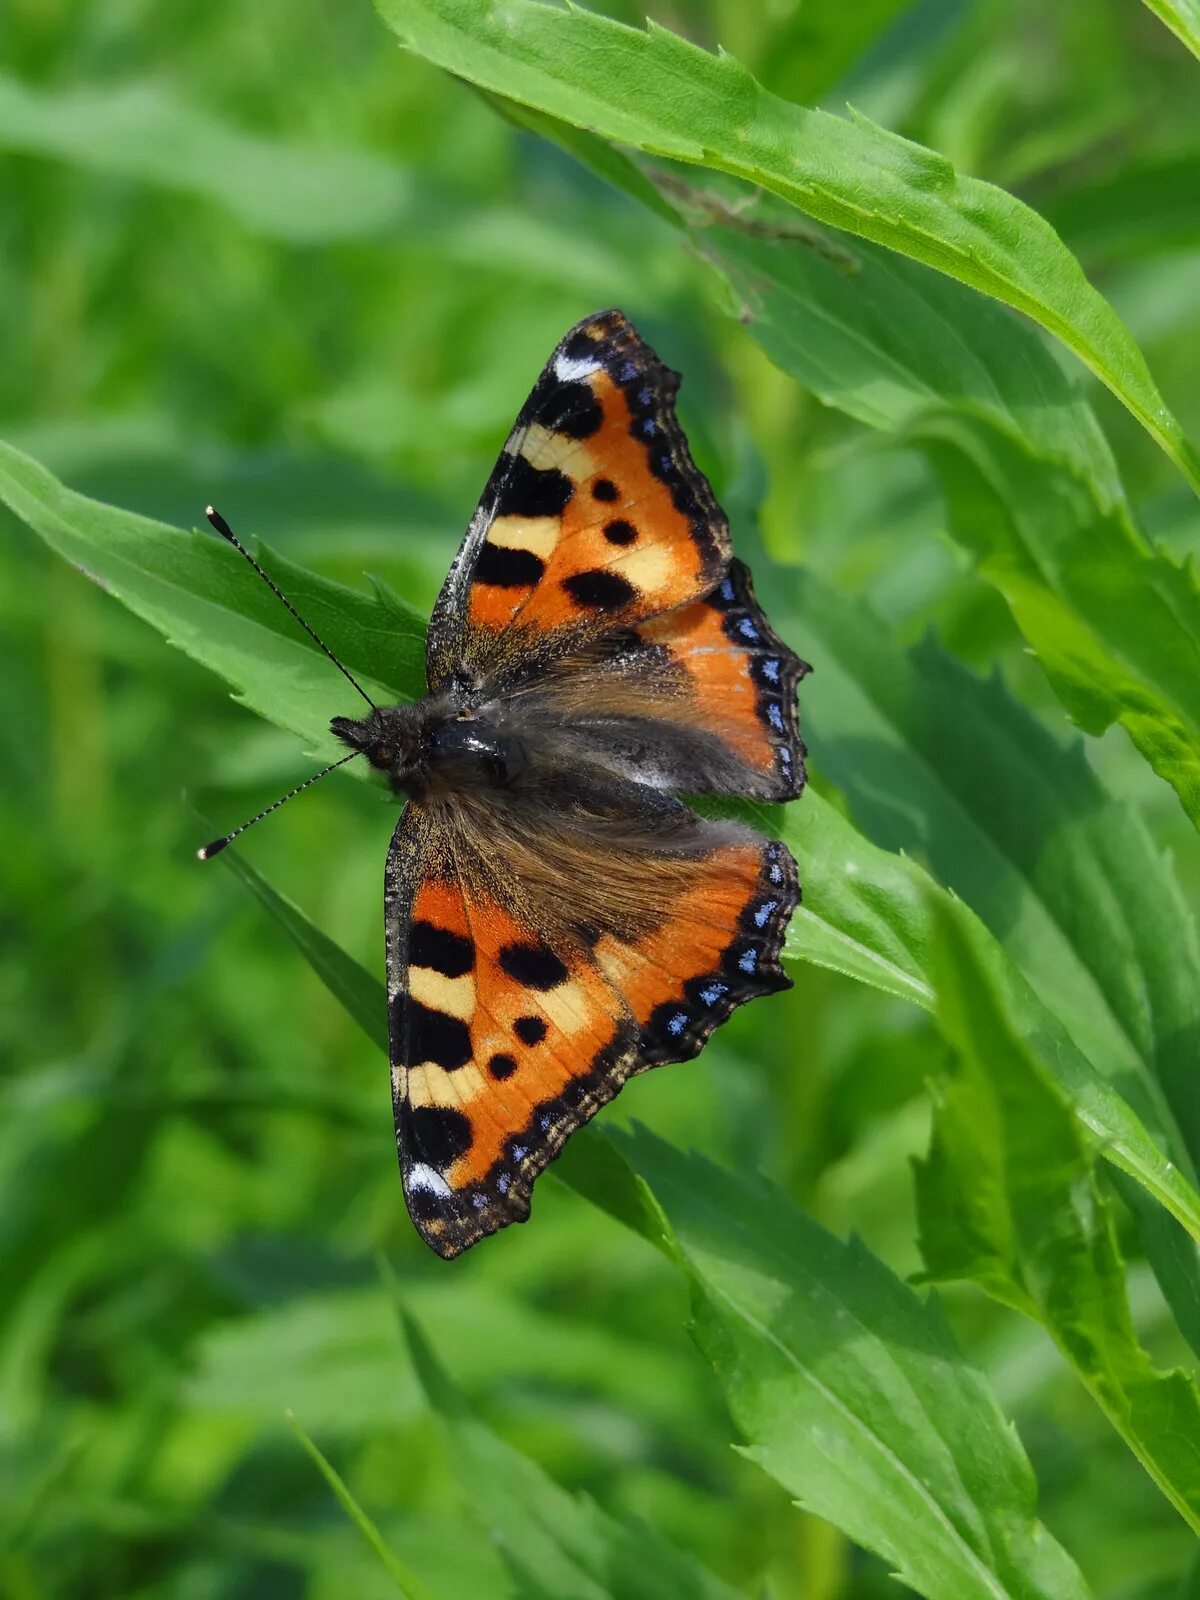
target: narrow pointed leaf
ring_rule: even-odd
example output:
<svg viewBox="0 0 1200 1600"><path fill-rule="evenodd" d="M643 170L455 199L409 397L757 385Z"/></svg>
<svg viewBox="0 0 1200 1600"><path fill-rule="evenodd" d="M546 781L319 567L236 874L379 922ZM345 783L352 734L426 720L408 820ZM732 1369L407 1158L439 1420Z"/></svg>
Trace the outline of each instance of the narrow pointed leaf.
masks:
<svg viewBox="0 0 1200 1600"><path fill-rule="evenodd" d="M1196 0L1143 0L1147 6L1187 47L1193 54L1200 58L1200 3Z"/></svg>
<svg viewBox="0 0 1200 1600"><path fill-rule="evenodd" d="M315 1464L347 1514L394 1584L397 1592L408 1600L429 1600L429 1592L414 1575L406 1570L387 1545L377 1527L357 1502L344 1480L290 1412L288 1422L306 1452Z"/></svg>

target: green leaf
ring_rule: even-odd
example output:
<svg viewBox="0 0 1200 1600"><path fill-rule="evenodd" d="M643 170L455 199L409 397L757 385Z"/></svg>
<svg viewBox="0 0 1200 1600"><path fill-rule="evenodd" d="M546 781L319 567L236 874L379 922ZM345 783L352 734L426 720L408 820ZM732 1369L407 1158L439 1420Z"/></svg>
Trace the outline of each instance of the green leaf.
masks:
<svg viewBox="0 0 1200 1600"><path fill-rule="evenodd" d="M398 1593L410 1600L427 1600L429 1592L414 1575L406 1570L387 1546L378 1529L354 1498L345 1482L301 1426L293 1414L288 1413L288 1422L306 1452L314 1462L367 1545L377 1557L394 1584Z"/></svg>
<svg viewBox="0 0 1200 1600"><path fill-rule="evenodd" d="M913 428L934 456L948 497L955 534L978 555L981 573L1000 590L1073 719L1093 735L1119 721L1155 771L1174 787L1192 823L1200 827L1200 586L1193 563L1178 563L1167 551L1149 546L1135 530L1123 508L1098 505L1088 484L1032 458L1002 433L968 418L927 415Z"/></svg>
<svg viewBox="0 0 1200 1600"><path fill-rule="evenodd" d="M901 1579L922 1594L944 1600L1045 1596L1065 1600L1090 1592L1072 1561L1035 1518L1035 1483L1028 1461L982 1376L962 1358L934 1301L923 1302L857 1240L842 1244L767 1183L725 1173L693 1153L682 1154L639 1127L632 1135L609 1136L657 1208L670 1248L692 1287L693 1331L755 1460L805 1506L884 1558Z"/></svg>
<svg viewBox="0 0 1200 1600"><path fill-rule="evenodd" d="M51 92L37 90L13 77L0 74L0 147L71 161L76 164L193 193L221 204L254 230L294 244L325 244L342 238L396 232L411 216L414 198L411 179L402 169L362 150L291 146L236 130L211 114L187 105L177 92L149 82L73 87Z"/></svg>
<svg viewBox="0 0 1200 1600"><path fill-rule="evenodd" d="M1200 4L1195 0L1143 0L1147 7L1200 59Z"/></svg>
<svg viewBox="0 0 1200 1600"><path fill-rule="evenodd" d="M1117 395L1199 489L1200 459L1164 403L1133 339L1110 306L1088 283L1074 258L1042 218L1012 196L978 180L958 175L943 157L877 127L859 115L847 120L793 105L766 92L731 55L710 55L652 23L644 33L573 7L564 11L529 0L377 0L379 12L407 48L486 90L648 154L713 168L774 192L817 220L909 255L1024 312L1065 342Z"/></svg>
<svg viewBox="0 0 1200 1600"><path fill-rule="evenodd" d="M259 901L267 912L287 933L330 992L369 1038L386 1054L388 1049L388 1031L385 987L315 925L291 900L281 894L236 850L227 847L217 858Z"/></svg>
<svg viewBox="0 0 1200 1600"><path fill-rule="evenodd" d="M1188 1142L1172 1138L1175 1159L1200 1158L1200 1105L1195 1092L1194 1067L1200 1040L1200 939L1177 880L1138 813L1106 794L1078 744L1064 749L996 678L981 681L930 639L907 652L894 644L882 619L809 573L789 572L773 576L772 605L817 670L804 687L805 723L826 772L845 794L856 821L880 847L914 853L929 863L936 878L969 903L1082 1050L1158 1134L1172 1131L1172 1109Z"/></svg>
<svg viewBox="0 0 1200 1600"><path fill-rule="evenodd" d="M522 1595L555 1600L604 1600L605 1596L650 1600L666 1595L698 1596L698 1600L733 1600L736 1593L689 1556L671 1545L648 1525L611 1516L585 1498L569 1494L552 1481L535 1462L512 1447L472 1416L463 1398L436 1361L416 1322L402 1314L402 1324L421 1385L444 1428L456 1476L472 1515L505 1560Z"/></svg>
<svg viewBox="0 0 1200 1600"><path fill-rule="evenodd" d="M992 976L993 959L981 931L961 909L940 899L931 905L938 931L934 963L940 1022L958 1057L958 1067L938 1099L930 1157L916 1168L922 1251L932 1278L974 1280L993 1296L1042 1322L1098 1404L1181 1516L1200 1533L1200 1394L1189 1375L1157 1372L1140 1346L1132 1324L1108 1191L1096 1167L1096 1149L1058 1085L1012 1026L1007 1000Z"/></svg>
<svg viewBox="0 0 1200 1600"><path fill-rule="evenodd" d="M1107 797L1078 748L1062 749L996 679L983 683L930 641L905 653L889 641L883 621L807 573L788 573L774 582L775 604L818 669L805 687L805 721L825 770L841 787L857 820L879 846L919 853L939 879L970 903L1097 1071L1120 1092L1161 1147L1189 1174L1200 1151L1200 1109L1194 1078L1200 1027L1200 953L1195 926L1169 863L1162 858L1137 812ZM1153 1201L1122 1183L1162 1288L1188 1341L1200 1355L1200 1260Z"/></svg>
<svg viewBox="0 0 1200 1600"><path fill-rule="evenodd" d="M327 731L331 715L357 709L352 689L231 547L212 532L187 533L95 501L67 489L36 462L0 442L0 498L60 555L192 657L226 678L241 703L307 740L309 748L328 759L344 751ZM294 604L375 699L394 699L423 692L423 620L396 598L368 597L271 555L264 563Z"/></svg>

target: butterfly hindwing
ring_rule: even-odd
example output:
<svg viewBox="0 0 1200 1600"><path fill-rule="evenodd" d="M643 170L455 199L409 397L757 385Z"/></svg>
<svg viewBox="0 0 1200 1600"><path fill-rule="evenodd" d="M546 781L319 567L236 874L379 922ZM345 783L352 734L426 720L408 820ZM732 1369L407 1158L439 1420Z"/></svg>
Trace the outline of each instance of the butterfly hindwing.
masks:
<svg viewBox="0 0 1200 1600"><path fill-rule="evenodd" d="M390 1045L395 1122L406 1201L414 1223L432 1249L449 1259L480 1238L528 1215L531 1185L574 1130L610 1100L637 1065L637 1027L582 944L561 935L551 941L486 889L476 858L446 851L435 814L411 803L397 827L389 857L387 906Z"/></svg>
<svg viewBox="0 0 1200 1600"><path fill-rule="evenodd" d="M731 825L702 823L680 810L686 843L648 837L613 854L584 831L566 843L541 810L515 803L504 826L523 830L554 871L609 885L607 902L592 894L585 923L571 924L560 894L540 906L523 891L499 891L489 863L494 840L474 839L457 818L452 842L436 809L410 804L396 831L387 872L388 967L393 1095L406 1201L415 1224L437 1253L453 1257L485 1235L528 1216L531 1186L571 1134L617 1093L628 1077L651 1066L691 1058L738 1004L789 984L779 965L780 945L797 896L794 866L785 848ZM633 915L639 889L656 882L673 886Z"/></svg>
<svg viewBox="0 0 1200 1600"><path fill-rule="evenodd" d="M562 339L529 396L489 480L434 611L427 650L429 687L436 690L456 674L499 681L580 643L687 603L709 592L724 573L731 552L727 522L703 474L696 468L673 409L679 376L663 365L618 311L588 317Z"/></svg>

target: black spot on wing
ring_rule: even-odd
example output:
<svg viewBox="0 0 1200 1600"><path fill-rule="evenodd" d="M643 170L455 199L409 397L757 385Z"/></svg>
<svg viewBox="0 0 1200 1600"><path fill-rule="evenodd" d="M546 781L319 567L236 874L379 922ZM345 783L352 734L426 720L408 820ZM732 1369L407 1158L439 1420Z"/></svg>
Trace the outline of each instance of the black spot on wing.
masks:
<svg viewBox="0 0 1200 1600"><path fill-rule="evenodd" d="M602 568L595 568L576 573L562 581L562 588L581 606L597 610L619 610L635 598L637 591L629 581L619 574Z"/></svg>
<svg viewBox="0 0 1200 1600"><path fill-rule="evenodd" d="M504 1081L513 1075L517 1070L518 1063L511 1054L499 1052L492 1055L488 1063L488 1069L491 1076L498 1081Z"/></svg>
<svg viewBox="0 0 1200 1600"><path fill-rule="evenodd" d="M448 930L440 928L426 920L417 920L412 923L409 937L408 958L410 966L432 969L449 978L457 978L470 972L474 965L474 945L469 938Z"/></svg>
<svg viewBox="0 0 1200 1600"><path fill-rule="evenodd" d="M456 1071L471 1061L472 1049L469 1029L463 1021L444 1012L429 1007L407 995L400 995L397 1000L398 1013L396 1036L406 1040L405 1059L410 1066L430 1061L448 1072Z"/></svg>
<svg viewBox="0 0 1200 1600"><path fill-rule="evenodd" d="M594 481L591 488L591 493L594 499L603 502L613 502L619 497L619 491L615 483L606 478L601 478Z"/></svg>
<svg viewBox="0 0 1200 1600"><path fill-rule="evenodd" d="M559 516L571 499L574 487L570 478L556 468L539 469L531 466L523 455L512 456L508 473L499 491L495 514L502 516Z"/></svg>
<svg viewBox="0 0 1200 1600"><path fill-rule="evenodd" d="M506 588L518 588L531 587L539 582L545 569L543 560L532 551L494 544L486 540L480 547L473 574L474 581Z"/></svg>
<svg viewBox="0 0 1200 1600"><path fill-rule="evenodd" d="M603 410L587 382L573 381L562 382L546 372L539 381L532 393L529 416L549 431L561 433L575 439L585 439L597 431L603 422Z"/></svg>
<svg viewBox="0 0 1200 1600"><path fill-rule="evenodd" d="M469 1118L456 1108L441 1106L406 1106L402 1114L403 1139L409 1156L442 1172L471 1147L472 1131Z"/></svg>
<svg viewBox="0 0 1200 1600"><path fill-rule="evenodd" d="M635 542L638 536L638 531L636 527L624 519L614 519L605 524L603 531L605 539L610 543L617 546L627 546Z"/></svg>
<svg viewBox="0 0 1200 1600"><path fill-rule="evenodd" d="M555 954L543 945L531 943L514 943L502 947L498 961L503 971L525 987L541 991L549 991L564 982L568 976L568 969Z"/></svg>
<svg viewBox="0 0 1200 1600"><path fill-rule="evenodd" d="M533 1046L539 1043L545 1038L547 1031L547 1024L541 1017L530 1015L518 1017L514 1025L514 1031L521 1042L528 1046Z"/></svg>

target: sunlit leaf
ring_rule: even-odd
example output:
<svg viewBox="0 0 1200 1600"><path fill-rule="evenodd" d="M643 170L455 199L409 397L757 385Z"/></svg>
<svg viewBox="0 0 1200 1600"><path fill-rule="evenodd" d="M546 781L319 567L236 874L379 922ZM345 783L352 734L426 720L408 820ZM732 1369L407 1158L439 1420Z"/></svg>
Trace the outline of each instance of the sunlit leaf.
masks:
<svg viewBox="0 0 1200 1600"><path fill-rule="evenodd" d="M796 106L768 94L733 56L708 54L652 22L643 32L579 9L563 10L526 0L378 0L379 12L408 48L476 85L648 154L711 167L775 192L817 220L908 254L1030 315L1063 341L1106 382L1199 489L1200 459L1162 400L1137 346L1107 302L1088 283L1074 258L1039 215L1000 189L957 174L946 159L855 116L846 120Z"/></svg>
<svg viewBox="0 0 1200 1600"><path fill-rule="evenodd" d="M1090 1592L1071 1560L1036 1520L1034 1482L1028 1462L981 1375L961 1357L935 1302L924 1303L859 1242L841 1243L765 1182L733 1176L640 1130L610 1137L653 1203L642 1226L653 1243L662 1237L691 1282L695 1338L711 1366L751 1456L804 1505L882 1555L907 1584L928 1597L1082 1597ZM593 1185L595 1170L569 1166L591 1198L606 1208L620 1181L607 1167L602 1188ZM618 1213L627 1221L634 1208L618 1203Z"/></svg>
<svg viewBox="0 0 1200 1600"><path fill-rule="evenodd" d="M1143 0L1149 9L1200 59L1200 4L1195 0Z"/></svg>
<svg viewBox="0 0 1200 1600"><path fill-rule="evenodd" d="M242 703L309 741L309 748L329 758L344 752L328 732L329 717L358 711L355 693L238 555L213 532L186 533L84 497L66 488L30 458L0 443L0 498L59 554L193 658L223 675ZM308 621L375 698L420 693L422 621L396 598L385 601L325 580L270 554L265 565Z"/></svg>

